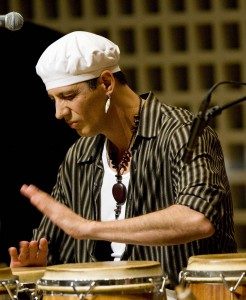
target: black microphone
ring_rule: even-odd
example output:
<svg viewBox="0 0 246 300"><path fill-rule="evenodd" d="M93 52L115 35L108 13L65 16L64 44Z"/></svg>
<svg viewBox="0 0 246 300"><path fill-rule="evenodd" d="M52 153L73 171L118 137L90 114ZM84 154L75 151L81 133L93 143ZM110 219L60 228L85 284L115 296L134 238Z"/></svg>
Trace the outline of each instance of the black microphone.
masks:
<svg viewBox="0 0 246 300"><path fill-rule="evenodd" d="M18 30L23 26L24 20L22 16L19 13L15 12L11 12L5 15L0 15L0 27L4 27L10 30L14 31Z"/></svg>
<svg viewBox="0 0 246 300"><path fill-rule="evenodd" d="M208 125L210 116L207 111L209 106L212 94L215 89L219 86L223 84L230 84L238 86L245 85L246 85L246 83L244 82L230 81L220 81L222 82L215 83L209 90L201 104L199 110L198 114L195 116L192 123L190 132L189 137L182 160L185 163L189 163L191 160L194 150L197 145L198 141L198 139L203 132L204 128ZM219 108L216 112L217 113L219 113ZM215 109L214 109L213 113L215 114ZM211 113L211 111L208 112Z"/></svg>
<svg viewBox="0 0 246 300"><path fill-rule="evenodd" d="M198 114L194 117L191 127L188 143L187 143L184 154L181 160L185 163L189 163L192 157L194 150L197 145L199 136L200 136L204 129L207 125L207 120L206 115L207 109L209 105L211 96L211 93L209 92L201 103Z"/></svg>

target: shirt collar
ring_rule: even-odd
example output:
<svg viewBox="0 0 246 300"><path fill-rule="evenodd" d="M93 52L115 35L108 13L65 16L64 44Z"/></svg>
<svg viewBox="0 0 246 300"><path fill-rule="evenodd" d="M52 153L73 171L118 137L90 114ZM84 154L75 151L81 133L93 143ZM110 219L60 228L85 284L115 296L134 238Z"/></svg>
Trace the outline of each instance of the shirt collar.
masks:
<svg viewBox="0 0 246 300"><path fill-rule="evenodd" d="M162 114L161 111L161 104L151 91L148 93L140 95L142 98L146 100L143 106L140 118L140 122L139 126L138 135L141 136L149 138L157 136L159 131L161 127L161 124L160 119Z"/></svg>

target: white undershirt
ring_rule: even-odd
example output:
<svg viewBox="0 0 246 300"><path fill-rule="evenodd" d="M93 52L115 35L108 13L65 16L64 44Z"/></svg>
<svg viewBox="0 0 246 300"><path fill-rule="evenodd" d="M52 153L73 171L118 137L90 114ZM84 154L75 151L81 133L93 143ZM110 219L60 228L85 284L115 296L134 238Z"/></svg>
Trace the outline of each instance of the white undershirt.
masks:
<svg viewBox="0 0 246 300"><path fill-rule="evenodd" d="M116 176L115 178L116 173L110 168L107 161L106 148L106 143L105 143L102 155L103 164L105 173L104 174L103 182L101 192L101 220L106 221L115 220L115 214L116 202L112 194L112 188L116 181ZM115 261L119 261L125 249L125 243L118 243L112 242L111 247L113 252L111 255ZM127 187L128 187L130 175L130 172L122 175L122 183ZM118 219L125 219L125 213L126 201L121 207L121 213Z"/></svg>

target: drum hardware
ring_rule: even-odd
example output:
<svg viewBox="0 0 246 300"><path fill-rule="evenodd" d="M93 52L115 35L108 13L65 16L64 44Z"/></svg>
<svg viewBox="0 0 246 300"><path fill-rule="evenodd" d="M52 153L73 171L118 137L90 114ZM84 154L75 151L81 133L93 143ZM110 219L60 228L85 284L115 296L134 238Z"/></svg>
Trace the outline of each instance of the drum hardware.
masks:
<svg viewBox="0 0 246 300"><path fill-rule="evenodd" d="M42 277L45 271L45 267L20 267L18 268L12 268L11 270L12 274L16 276L18 279L17 292L17 296L18 294L17 300L38 300L38 294L36 286L37 280Z"/></svg>
<svg viewBox="0 0 246 300"><path fill-rule="evenodd" d="M6 290L8 294L11 299L11 300L15 300L19 298L17 298L18 292L18 287L19 283L18 280L10 281L12 280L8 280L6 281L2 281L1 284ZM9 289L9 284L10 286L12 285L15 284L16 286L15 290L15 294L12 294L12 292L10 288Z"/></svg>
<svg viewBox="0 0 246 300"><path fill-rule="evenodd" d="M220 276L222 279L225 285L229 292L233 294L234 292L234 295L237 288L241 282L245 275L245 272L243 272L238 280L234 286L234 287L229 285L225 278L224 274L222 273L221 272Z"/></svg>
<svg viewBox="0 0 246 300"><path fill-rule="evenodd" d="M74 283L73 281L71 284L71 285L74 291L77 295L80 300L86 299L84 298L89 295L96 283L94 280L89 286L88 289L85 294L79 294L79 292L78 292Z"/></svg>
<svg viewBox="0 0 246 300"><path fill-rule="evenodd" d="M92 281L89 286L88 289L85 294L80 294L78 290L76 289L77 285L76 286L74 282L71 283L71 286L76 294L77 294L78 298L81 300L85 299L87 295L88 296L91 293L93 289L96 284L96 282L94 281ZM162 282L161 286L159 290L159 293L164 295L165 291L165 286L166 282L168 279L167 275L162 277ZM153 280L153 278L148 278L149 282L152 283L156 290L158 290L158 288L156 284ZM165 298L164 300L166 300Z"/></svg>
<svg viewBox="0 0 246 300"><path fill-rule="evenodd" d="M209 272L211 273L207 275L210 276L207 278L211 278L215 275L217 276L215 277L220 277L228 291L230 292L232 298L233 300L233 294L235 295L236 290L244 278L246 273L246 272L242 272L241 275L234 286L232 286L229 284L230 280L228 282L225 275L226 274L215 272ZM179 275L179 279L180 285L185 286L183 287L188 287L190 281L186 278L188 277L189 279L189 276L197 276L201 275L201 272L197 271L199 272L192 271L194 272L181 271ZM230 272L230 276L233 276L235 279L235 276L239 276L239 274L234 272ZM206 272L204 273L203 271L203 277Z"/></svg>
<svg viewBox="0 0 246 300"><path fill-rule="evenodd" d="M166 275L162 277L162 282L161 286L159 290L159 293L164 295L165 293L165 287L166 283L168 280L168 276ZM155 283L154 283L152 278L148 279L151 280L149 281L153 283L153 285L157 288Z"/></svg>
<svg viewBox="0 0 246 300"><path fill-rule="evenodd" d="M188 273L186 273L188 272L183 270L181 271L180 271L178 280L179 284L180 285L185 287L187 284L186 278Z"/></svg>
<svg viewBox="0 0 246 300"><path fill-rule="evenodd" d="M15 300L17 299L19 283L19 277L13 274L10 268L5 264L0 264L0 299L3 300L7 300L12 299L10 300Z"/></svg>
<svg viewBox="0 0 246 300"><path fill-rule="evenodd" d="M19 290L17 294L18 294L18 300L26 300L24 296L25 295L26 295L28 300L38 300L36 295L37 295L36 287L36 283L20 283Z"/></svg>

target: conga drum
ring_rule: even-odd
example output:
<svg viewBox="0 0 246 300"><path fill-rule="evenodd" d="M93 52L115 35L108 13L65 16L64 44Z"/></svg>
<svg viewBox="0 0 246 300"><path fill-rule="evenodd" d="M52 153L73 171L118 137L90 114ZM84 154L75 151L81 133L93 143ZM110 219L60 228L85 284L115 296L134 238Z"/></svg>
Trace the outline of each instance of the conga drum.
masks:
<svg viewBox="0 0 246 300"><path fill-rule="evenodd" d="M180 281L189 286L190 289L197 300L246 300L246 253L233 253L231 254L221 254L203 255L191 256L188 261L187 267L180 274Z"/></svg>
<svg viewBox="0 0 246 300"><path fill-rule="evenodd" d="M161 267L159 262L151 261L110 261L106 262L96 262L72 264L67 264L48 266L45 271L44 275L37 283L37 293L44 300L76 300L80 299L87 300L114 300L112 299L122 300L139 299L166 300L166 296L164 287L167 279Z"/></svg>
<svg viewBox="0 0 246 300"><path fill-rule="evenodd" d="M11 270L8 266L4 264L0 264L0 299L2 300L6 300L13 299L17 297L19 281L18 280L18 276L14 275L13 274Z"/></svg>
<svg viewBox="0 0 246 300"><path fill-rule="evenodd" d="M19 281L18 290L17 294L18 300L32 300L36 295L36 288L37 280L41 278L44 274L45 272L45 268L43 267L20 267L18 268L12 268L12 274L17 276Z"/></svg>

